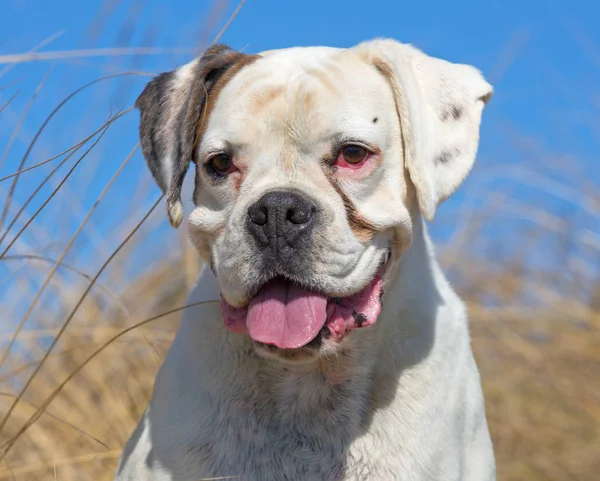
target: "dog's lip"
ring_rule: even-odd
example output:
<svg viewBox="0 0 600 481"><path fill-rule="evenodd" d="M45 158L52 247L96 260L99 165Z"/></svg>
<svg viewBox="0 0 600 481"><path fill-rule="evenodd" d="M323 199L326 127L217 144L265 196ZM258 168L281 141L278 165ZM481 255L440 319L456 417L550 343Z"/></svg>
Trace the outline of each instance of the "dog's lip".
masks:
<svg viewBox="0 0 600 481"><path fill-rule="evenodd" d="M296 346L282 346L277 342L262 342L262 338L257 340L250 330L255 345L266 347L271 352L287 351L292 352L305 350L312 351L319 351L323 341L328 338L329 342L338 343L351 331L355 329L372 326L377 321L383 301L383 268L379 268L377 273L363 289L349 296L327 298L326 317L318 332L314 331L314 337L306 343ZM243 332L232 328L232 323L225 322L233 332Z"/></svg>
<svg viewBox="0 0 600 481"><path fill-rule="evenodd" d="M260 291L268 283L278 279L292 283L303 288L323 295L333 302L340 299L351 297L360 292L365 288L379 275L383 276L386 270L387 265L392 255L389 248L382 258L377 269L373 275L357 286L352 292L346 293L339 293L325 292L310 284L289 276L284 273L281 274L277 273L267 278L263 279L251 287L248 294L241 303L232 303L225 295L221 294L222 299L226 301L229 305L238 309L242 309L247 308L251 301Z"/></svg>
<svg viewBox="0 0 600 481"><path fill-rule="evenodd" d="M375 323L383 303L383 287L387 264L391 256L387 253L381 257L381 261L374 275L366 283L347 295L328 295L309 290L304 293L299 282L289 286L290 281L286 276L274 277L262 285L256 295L248 304L238 307L230 304L223 295L220 308L225 325L231 332L250 335L254 342L274 345L278 348L285 349L315 348L310 343L310 336L318 337L324 329L333 342L339 342L353 329L368 327ZM282 301L290 295L291 302Z"/></svg>

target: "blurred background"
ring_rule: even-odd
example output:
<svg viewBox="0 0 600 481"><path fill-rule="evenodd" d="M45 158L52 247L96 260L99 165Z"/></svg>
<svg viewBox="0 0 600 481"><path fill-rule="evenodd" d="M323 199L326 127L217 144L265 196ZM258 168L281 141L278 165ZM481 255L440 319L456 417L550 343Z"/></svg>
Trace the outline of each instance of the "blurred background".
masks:
<svg viewBox="0 0 600 481"><path fill-rule="evenodd" d="M0 480L110 480L122 447L147 404L156 372L170 345L186 295L200 267L184 226L177 231L169 228L162 201L137 147L138 113L129 109L151 76L176 67L192 59L216 38L246 52L300 45L350 46L373 37L388 36L417 46L431 55L477 66L495 87L495 96L484 112L478 161L466 183L440 209L430 227L443 267L469 308L474 349L483 381L488 419L496 453L499 480L595 481L600 478L600 65L600 4L591 0L428 1L234 1L85 0L2 0L0 10ZM186 199L188 213L191 199L188 179Z"/></svg>

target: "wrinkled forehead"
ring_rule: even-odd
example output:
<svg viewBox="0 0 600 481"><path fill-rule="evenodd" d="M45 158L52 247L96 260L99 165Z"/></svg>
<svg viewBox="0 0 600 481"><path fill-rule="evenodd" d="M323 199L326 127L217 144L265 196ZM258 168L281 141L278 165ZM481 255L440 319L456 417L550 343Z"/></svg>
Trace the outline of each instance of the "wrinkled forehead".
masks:
<svg viewBox="0 0 600 481"><path fill-rule="evenodd" d="M251 144L258 129L263 133L283 134L296 137L314 141L314 135L335 135L337 130L347 134L368 135L369 129L378 129L377 121L394 114L392 92L380 73L354 50L323 47L305 47L262 52L256 60L242 69L234 75L220 93L208 120L207 141L213 136L234 137L233 141Z"/></svg>

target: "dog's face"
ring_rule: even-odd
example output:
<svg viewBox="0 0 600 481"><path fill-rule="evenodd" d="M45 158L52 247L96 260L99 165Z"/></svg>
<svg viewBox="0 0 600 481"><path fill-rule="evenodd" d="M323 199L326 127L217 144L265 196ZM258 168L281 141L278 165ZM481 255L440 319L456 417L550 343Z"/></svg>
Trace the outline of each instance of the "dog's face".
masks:
<svg viewBox="0 0 600 481"><path fill-rule="evenodd" d="M222 312L227 328L251 336L260 353L288 359L305 359L339 350L347 340L349 331L375 323L382 303L382 280L389 265L410 243L412 222L419 209L430 220L438 203L448 197L468 173L476 153L481 110L491 95L491 88L474 68L428 57L412 47L385 40L364 43L351 49L303 48L272 51L253 56L236 53L223 46L212 47L202 57L172 73L164 74L152 81L136 102L142 114L140 131L143 151L154 177L167 195L167 209L172 225L181 223L181 184L191 159L196 165L194 209L189 220L191 239L218 279L223 299Z"/></svg>

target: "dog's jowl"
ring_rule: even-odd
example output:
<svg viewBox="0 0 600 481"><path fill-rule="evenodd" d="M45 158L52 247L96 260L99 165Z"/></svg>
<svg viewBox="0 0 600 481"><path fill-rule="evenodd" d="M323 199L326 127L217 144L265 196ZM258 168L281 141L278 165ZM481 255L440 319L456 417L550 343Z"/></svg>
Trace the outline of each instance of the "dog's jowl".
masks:
<svg viewBox="0 0 600 481"><path fill-rule="evenodd" d="M194 208L187 221L190 237L206 265L189 302L212 301L185 311L175 341L157 377L151 402L124 450L115 477L120 481L188 481L224 477L246 481L438 480L489 481L495 479L494 458L486 421L479 375L470 346L466 308L449 285L436 262L424 220L431 221L438 205L452 194L467 175L475 160L482 112L493 90L475 68L427 56L413 47L390 40L374 40L346 49L319 47L283 49L248 56L222 45L210 47L198 60L152 79L138 99L142 152L157 183L165 193L168 218L176 228L182 221L182 184L190 164L195 169Z"/></svg>

